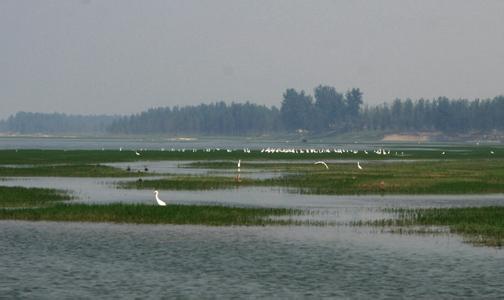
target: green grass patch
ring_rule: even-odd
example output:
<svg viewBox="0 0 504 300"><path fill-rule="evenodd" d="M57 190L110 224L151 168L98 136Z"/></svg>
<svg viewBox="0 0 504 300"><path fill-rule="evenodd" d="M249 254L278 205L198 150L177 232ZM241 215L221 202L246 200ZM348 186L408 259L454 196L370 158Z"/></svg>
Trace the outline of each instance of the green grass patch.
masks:
<svg viewBox="0 0 504 300"><path fill-rule="evenodd" d="M456 208L437 208L415 209L393 209L387 210L397 215L397 219L389 219L357 224L358 225L389 226L406 226L408 227L420 225L425 226L447 226L451 232L461 234L471 243L501 247L504 245L504 207L500 206L492 207L478 207Z"/></svg>
<svg viewBox="0 0 504 300"><path fill-rule="evenodd" d="M44 166L22 167L0 167L0 177L22 177L20 176L29 177L33 176L62 177L130 177L137 176L140 174L143 176L156 175L152 173L142 172L131 172L118 168L96 164L91 165L83 164L76 164L74 165L56 165Z"/></svg>
<svg viewBox="0 0 504 300"><path fill-rule="evenodd" d="M53 206L38 208L8 209L0 209L0 219L7 220L52 221L129 223L140 224L193 224L219 226L242 225L282 225L297 224L297 221L282 220L271 218L282 216L297 215L302 212L298 210L275 208L247 208L216 206L182 205L170 205L163 207L140 204L118 204L98 205L76 204L57 204Z"/></svg>
<svg viewBox="0 0 504 300"><path fill-rule="evenodd" d="M72 197L66 192L53 189L37 188L11 187L6 187L0 186L0 207L27 207L51 205L61 201L70 200Z"/></svg>
<svg viewBox="0 0 504 300"><path fill-rule="evenodd" d="M259 164L266 170L285 171L294 173L270 179L252 179L242 178L241 182L237 182L234 177L210 176L176 176L155 180L146 180L135 182L126 182L119 184L122 188L182 190L202 190L245 187L246 186L260 186L283 187L291 188L301 193L316 194L348 195L357 194L475 194L504 193L504 160L496 159L481 159L479 160L460 160L399 163L371 162L361 161L364 170L358 170L355 164L329 164L328 170L319 165L307 164ZM242 170L246 170L247 165L243 165Z"/></svg>

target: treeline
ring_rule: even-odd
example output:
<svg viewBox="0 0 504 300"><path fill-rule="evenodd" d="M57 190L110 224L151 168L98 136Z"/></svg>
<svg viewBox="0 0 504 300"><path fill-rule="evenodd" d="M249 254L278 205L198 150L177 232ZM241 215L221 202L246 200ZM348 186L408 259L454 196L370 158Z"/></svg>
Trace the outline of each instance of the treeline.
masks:
<svg viewBox="0 0 504 300"><path fill-rule="evenodd" d="M500 95L492 99L486 99L482 100L478 99L471 101L464 99L451 100L445 97L440 97L433 100L420 99L416 101L409 99L404 100L396 99L390 104L384 104L373 107L366 107L362 110L360 118L360 129L388 130L405 131L411 130L416 131L439 131L447 133L463 133L471 131L481 131L485 132L495 129L500 130L504 130L504 96Z"/></svg>
<svg viewBox="0 0 504 300"><path fill-rule="evenodd" d="M142 113L118 119L109 127L109 132L113 133L130 134L164 133L169 134L237 135L246 135L259 134L276 131L280 130L281 126L278 109L274 107L269 108L263 105L252 104L248 102L243 104L237 103L227 104L223 102L218 102L211 104L203 104L196 106L170 107L151 109Z"/></svg>
<svg viewBox="0 0 504 300"><path fill-rule="evenodd" d="M286 89L280 108L262 106L250 103L240 104L236 103L228 104L222 102L192 106L151 109L145 112L116 120L109 128L110 133L137 134L154 133L185 134L246 135L279 132L307 131L313 133L342 133L352 131L374 130L397 131L440 131L448 133L464 133L470 131L488 131L494 129L504 129L504 96L481 100L451 99L440 97L436 99L403 100L397 99L392 102L374 106L363 106L363 94L357 87L340 93L333 87L320 85L314 89L313 95L294 89Z"/></svg>
<svg viewBox="0 0 504 300"><path fill-rule="evenodd" d="M388 131L439 131L447 133L465 133L471 131L486 132L495 129L504 131L504 96L498 96L492 99L475 100L439 98L435 99L404 100L398 99L391 102L373 106L363 105L363 94L357 87L340 93L333 87L320 85L314 89L313 95L294 89L288 89L284 92L280 108L254 104L249 102L227 104L223 102L193 106L153 108L141 113L123 117L107 116L84 116L19 112L0 123L0 130L21 133L91 133L126 134L167 134L171 135L186 134L209 135L256 135L268 133L289 133L297 131L307 131L311 133L342 133L352 131L379 130Z"/></svg>
<svg viewBox="0 0 504 300"><path fill-rule="evenodd" d="M11 116L0 125L3 132L4 131L25 134L32 134L36 133L45 134L68 133L91 134L106 133L109 127L117 117L115 116L100 115L94 116L70 115L59 113L43 113L19 112Z"/></svg>

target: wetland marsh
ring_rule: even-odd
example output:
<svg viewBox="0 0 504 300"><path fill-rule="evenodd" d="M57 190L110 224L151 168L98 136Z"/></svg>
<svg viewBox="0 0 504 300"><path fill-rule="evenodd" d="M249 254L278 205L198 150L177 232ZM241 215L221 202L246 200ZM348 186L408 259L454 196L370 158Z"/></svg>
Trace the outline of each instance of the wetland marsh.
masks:
<svg viewBox="0 0 504 300"><path fill-rule="evenodd" d="M0 226L5 234L0 237L1 268L19 270L0 280L2 294L14 297L79 295L89 297L111 293L115 295L227 296L262 295L266 297L287 297L300 294L313 297L344 297L350 295L366 297L430 296L463 297L495 297L503 293L499 278L504 278L503 252L504 184L504 148L498 146L442 145L400 145L344 145L329 147L309 146L314 149L333 149L328 153L265 153L249 145L227 151L227 147L193 150L184 146L157 145L159 149L144 149L136 156L133 147L121 149L75 150L38 149L0 150ZM168 207L156 207L152 192L157 188ZM49 277L33 276L52 265ZM334 153L334 148L360 149L356 152ZM87 266L97 264L107 268L99 272ZM390 155L378 155L372 151L385 148ZM47 278L57 278L65 274L70 279L57 282ZM312 163L319 160L326 161L330 169ZM140 252L146 265L142 267L136 261ZM21 246L25 250L21 257L15 258ZM98 279L89 287L89 275ZM21 278L30 278L30 283L20 283ZM239 173L236 165L239 158L242 162ZM69 266L74 270L71 275L65 271ZM134 270L138 276L125 276ZM56 257L65 263L55 264ZM355 167L359 160L363 170ZM115 285L120 281L129 287ZM152 287L145 291L141 285Z"/></svg>

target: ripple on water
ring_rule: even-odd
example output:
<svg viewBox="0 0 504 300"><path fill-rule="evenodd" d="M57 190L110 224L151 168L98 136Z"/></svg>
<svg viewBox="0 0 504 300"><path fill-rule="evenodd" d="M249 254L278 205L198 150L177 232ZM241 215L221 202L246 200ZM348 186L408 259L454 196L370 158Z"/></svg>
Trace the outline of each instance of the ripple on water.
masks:
<svg viewBox="0 0 504 300"><path fill-rule="evenodd" d="M0 223L2 230L0 237L0 292L7 297L46 297L51 298L74 297L92 298L122 297L196 297L224 298L239 297L348 297L379 298L420 297L425 298L478 297L499 297L503 294L504 262L503 251L469 246L461 243L457 237L403 236L374 232L361 228L333 227L238 227L164 226L31 222L4 222Z"/></svg>

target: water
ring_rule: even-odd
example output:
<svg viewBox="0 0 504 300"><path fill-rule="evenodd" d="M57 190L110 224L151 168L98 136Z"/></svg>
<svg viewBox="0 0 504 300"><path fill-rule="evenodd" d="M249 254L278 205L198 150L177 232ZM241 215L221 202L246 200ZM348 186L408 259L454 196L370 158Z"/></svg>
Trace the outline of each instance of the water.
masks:
<svg viewBox="0 0 504 300"><path fill-rule="evenodd" d="M311 139L306 143L301 141L301 137L295 139L251 138L207 138L203 137L186 139L182 138L156 137L148 138L144 137L118 138L105 137L101 138L95 137L10 137L0 136L0 149L57 149L78 150L85 149L89 150L110 149L117 149L122 148L126 150L142 149L159 150L162 148L169 149L198 149L215 148L226 149L226 148L239 150L244 148L259 149L270 147L275 148L338 148L358 150L371 150L385 147L404 151L415 150L438 151L460 145L445 143L427 143L417 144L382 142L384 143L369 143L343 142L333 143L318 139ZM475 145L470 142L463 145Z"/></svg>
<svg viewBox="0 0 504 300"><path fill-rule="evenodd" d="M237 175L236 170L228 169L191 168L187 165L195 161L138 161L134 162L128 162L106 163L103 165L119 168L126 170L129 168L132 172L142 172L147 168L149 172L154 173L177 175L201 175L222 176L233 177ZM244 169L242 163L242 168L240 174L242 178L261 179L265 179L282 176L284 173L279 172L274 172L257 169Z"/></svg>
<svg viewBox="0 0 504 300"><path fill-rule="evenodd" d="M125 225L2 221L0 225L2 232L0 237L0 294L6 298L103 298L140 298L144 299L173 298L442 298L498 298L504 294L504 252L489 248L477 248L461 243L457 237L402 236L344 227L224 227Z"/></svg>

